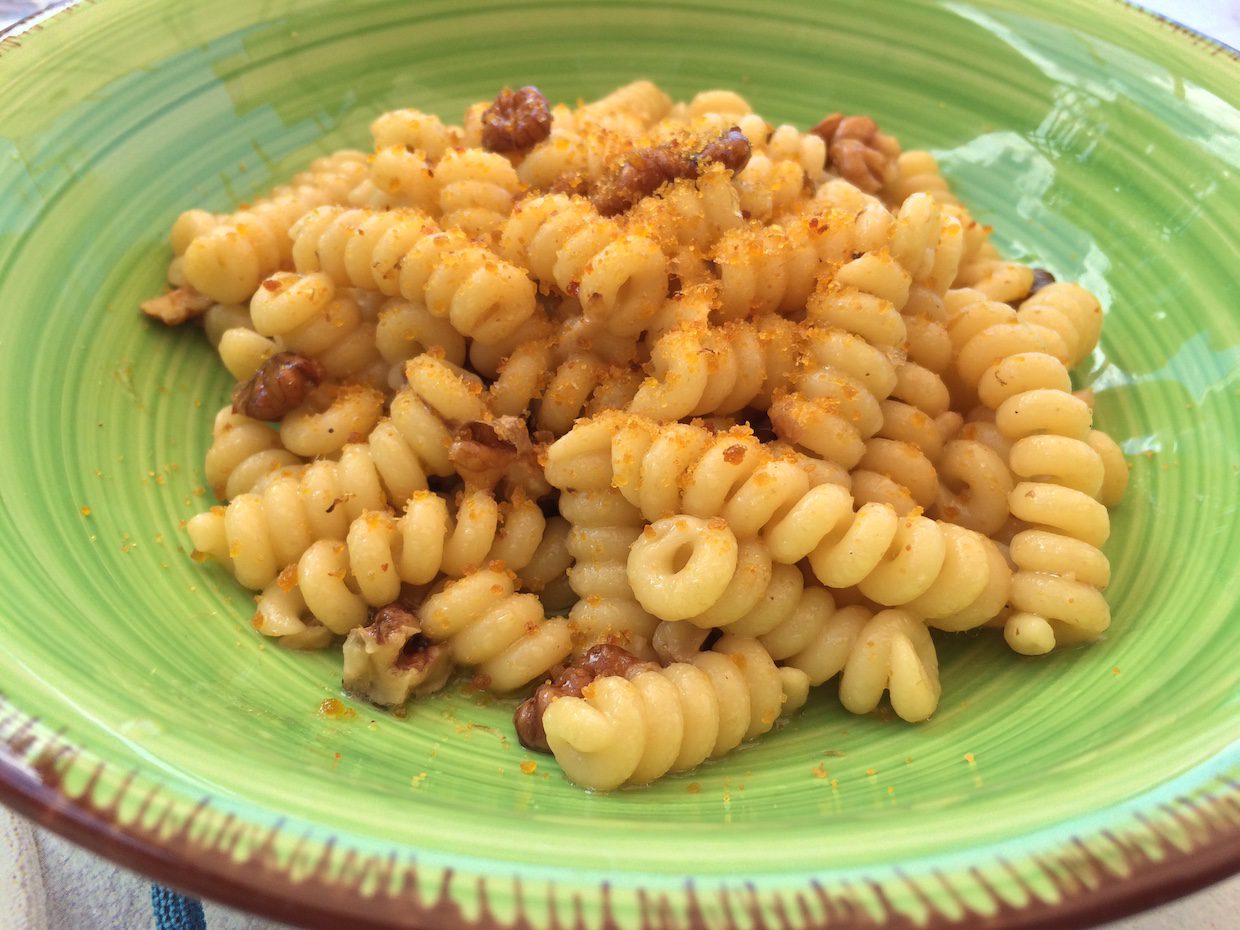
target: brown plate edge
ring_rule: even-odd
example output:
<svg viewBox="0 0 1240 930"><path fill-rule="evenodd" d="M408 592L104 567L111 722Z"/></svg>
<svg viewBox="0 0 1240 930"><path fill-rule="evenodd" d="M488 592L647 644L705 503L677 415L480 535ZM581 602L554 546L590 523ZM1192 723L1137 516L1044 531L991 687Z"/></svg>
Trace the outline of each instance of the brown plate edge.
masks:
<svg viewBox="0 0 1240 930"><path fill-rule="evenodd" d="M105 764L91 764L84 786L74 794L65 787L66 776L84 754L63 736L39 736L39 723L0 697L0 801L43 827L111 861L185 892L266 917L316 930L333 930L344 925L366 930L537 930L520 907L522 890L519 876L459 877L446 871L434 901L419 894L416 859L347 854L343 866L332 858L337 851L330 840L312 858L307 876L296 879L288 868L305 844L304 839L282 865L275 854L275 840L286 825L277 821L247 856L237 856L239 845L253 829L213 810L205 797L178 823L167 819L173 803L162 804L158 787L142 793L136 814L119 823L120 806L135 785L132 773L106 802L94 796ZM1048 902L1026 885L1024 902L1013 905L974 869L971 876L989 893L991 910L979 911L967 905L944 874L936 875L959 906L946 911L908 881L930 918L918 924L894 908L879 882L862 883L887 912L881 920L870 917L854 888L829 888L817 882L781 903L783 912L808 914L806 898L818 905L824 917L806 926L815 930L932 930L967 927L971 930L1076 930L1155 907L1240 872L1240 781L1221 780L1221 793L1201 799L1180 798L1163 808L1190 839L1186 848L1162 833L1158 822L1143 821L1159 847L1153 856L1137 841L1102 832L1128 870L1119 876L1077 836L1038 861L1061 897ZM758 930L769 927L756 891L742 879L733 888L700 893L689 879L683 889L683 923L665 892L639 893L645 930L736 930L751 923ZM519 910L514 921L499 919L488 906L488 883L512 881ZM575 917L571 930L591 927L581 892L571 891L559 900L552 887L552 914L566 906ZM472 882L480 903L478 917L469 920L451 895L454 880ZM608 883L596 890L602 908L599 930L619 930ZM365 882L395 892L364 894ZM216 818L212 829L197 830L204 815ZM571 929L553 917L550 930ZM726 915L723 923L708 918L707 913Z"/></svg>

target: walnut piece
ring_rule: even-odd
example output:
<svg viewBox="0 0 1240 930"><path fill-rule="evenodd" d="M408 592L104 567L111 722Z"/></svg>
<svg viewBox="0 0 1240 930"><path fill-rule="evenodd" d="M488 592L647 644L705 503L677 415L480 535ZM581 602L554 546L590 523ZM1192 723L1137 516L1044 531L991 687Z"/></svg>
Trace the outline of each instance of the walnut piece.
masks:
<svg viewBox="0 0 1240 930"><path fill-rule="evenodd" d="M737 127L733 127L709 142L697 152L689 157L697 170L694 175L700 174L700 170L711 163L719 163L735 173L743 169L752 154L752 147L747 137Z"/></svg>
<svg viewBox="0 0 1240 930"><path fill-rule="evenodd" d="M1049 271L1038 266L1033 269L1033 282L1029 291L1026 297L1032 296L1042 289L1056 282L1055 276Z"/></svg>
<svg viewBox="0 0 1240 930"><path fill-rule="evenodd" d="M484 149L493 152L506 152L526 150L548 137L551 131L552 119L547 98L534 86L524 86L515 91L505 88L482 114L482 144Z"/></svg>
<svg viewBox="0 0 1240 930"><path fill-rule="evenodd" d="M449 460L469 489L493 490L502 483L508 490L517 489L536 499L550 492L538 461L538 449L531 440L526 422L520 417L502 416L486 421L477 420L464 423L457 430L449 450Z"/></svg>
<svg viewBox="0 0 1240 930"><path fill-rule="evenodd" d="M591 648L574 664L562 668L554 678L540 685L532 696L520 704L514 713L514 727L522 745L531 750L550 753L542 723L543 716L548 706L561 697L581 697L585 688L597 678L616 676L631 678L643 672L659 668L656 663L641 660L623 648L609 644L601 644Z"/></svg>
<svg viewBox="0 0 1240 930"><path fill-rule="evenodd" d="M736 126L693 151L686 151L681 144L673 142L658 146L638 149L627 154L616 169L599 183L591 198L596 209L604 216L613 216L626 211L642 199L654 193L664 184L679 179L699 177L703 169L712 163L720 163L733 172L741 171L751 155L751 144Z"/></svg>
<svg viewBox="0 0 1240 930"><path fill-rule="evenodd" d="M187 286L178 288L160 296L146 300L140 304L141 311L147 316L160 321L169 326L179 325L204 314L214 303L210 298Z"/></svg>
<svg viewBox="0 0 1240 930"><path fill-rule="evenodd" d="M844 116L836 111L808 131L824 140L828 148L827 166L858 188L868 193L875 193L893 180L900 148L895 139L880 132L874 120L866 116Z"/></svg>
<svg viewBox="0 0 1240 930"><path fill-rule="evenodd" d="M267 360L249 380L237 383L232 396L233 411L258 420L277 421L302 404L308 395L325 377L323 366L315 359L292 353L278 353Z"/></svg>
<svg viewBox="0 0 1240 930"><path fill-rule="evenodd" d="M343 687L348 691L377 705L392 707L403 705L412 694L427 694L439 689L447 680L452 668L450 652L446 646L432 642L424 636L415 614L402 604L394 603L376 609L368 625L351 630L344 645Z"/></svg>

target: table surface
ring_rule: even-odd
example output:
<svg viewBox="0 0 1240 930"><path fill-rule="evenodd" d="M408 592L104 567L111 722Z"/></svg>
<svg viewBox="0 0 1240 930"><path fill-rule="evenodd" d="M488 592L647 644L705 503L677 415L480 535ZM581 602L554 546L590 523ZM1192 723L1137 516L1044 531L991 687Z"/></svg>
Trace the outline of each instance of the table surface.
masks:
<svg viewBox="0 0 1240 930"><path fill-rule="evenodd" d="M128 930L153 927L149 881L84 851L58 837L37 828L33 830L0 807L0 930L92 930L103 927ZM1190 896L1151 911L1106 925L1098 930L1234 930L1240 923L1240 875ZM1240 0L1142 0L1141 4L1240 49ZM283 926L208 903L205 907L209 930L286 930ZM0 0L0 27L51 5L50 0ZM25 851L24 886L17 885L23 878L22 864L6 861L5 837L16 849ZM34 907L18 909L4 906L21 895L35 902Z"/></svg>

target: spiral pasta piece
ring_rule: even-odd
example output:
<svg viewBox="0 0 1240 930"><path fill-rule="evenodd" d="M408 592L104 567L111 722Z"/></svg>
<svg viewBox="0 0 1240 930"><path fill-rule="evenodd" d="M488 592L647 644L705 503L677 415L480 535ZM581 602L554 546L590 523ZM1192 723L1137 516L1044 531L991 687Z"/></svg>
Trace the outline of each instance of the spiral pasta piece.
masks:
<svg viewBox="0 0 1240 930"><path fill-rule="evenodd" d="M737 574L738 546L736 538L724 520L718 517L708 520L688 515L677 515L658 520L646 527L630 547L626 571L631 590L643 609L662 620L684 620L701 614L720 599Z"/></svg>
<svg viewBox="0 0 1240 930"><path fill-rule="evenodd" d="M590 182L599 180L607 174L612 163L635 145L634 137L627 132L641 123L641 119L633 115L586 112L583 108L573 112L561 105L552 109L552 127L548 137L534 146L524 155L516 169L522 183L535 190L546 192L568 181Z"/></svg>
<svg viewBox="0 0 1240 930"><path fill-rule="evenodd" d="M773 129L765 139L760 137L766 133L745 134L774 162L792 161L798 165L810 183L817 185L826 179L827 151L826 142L817 134L802 132L790 124L781 124Z"/></svg>
<svg viewBox="0 0 1240 930"><path fill-rule="evenodd" d="M653 82L644 79L631 82L616 89L603 97L579 108L581 115L587 119L614 114L623 114L633 116L642 127L649 127L665 116L672 108L672 99Z"/></svg>
<svg viewBox="0 0 1240 930"><path fill-rule="evenodd" d="M825 267L845 264L849 259L883 248L890 236L895 219L879 201L838 178L821 185L811 199L797 199L778 224L765 225L755 220L726 231L708 255L720 289L719 320L733 320L772 312L801 313Z"/></svg>
<svg viewBox="0 0 1240 930"><path fill-rule="evenodd" d="M336 283L378 291L390 297L398 296L423 305L435 316L448 319L461 334L484 342L502 340L532 316L536 308L534 285L519 268L503 260L459 230L443 230L424 214L406 210L380 211L325 207L307 212L293 227L293 265L303 274L322 271Z"/></svg>
<svg viewBox="0 0 1240 930"><path fill-rule="evenodd" d="M905 362L896 369L896 385L891 395L881 403L882 425L875 436L866 441L865 452L852 475L853 495L860 502L887 502L902 515L917 507L927 511L938 502L941 482L936 467L946 442L959 429L960 417L950 411L950 394L938 374L912 362Z"/></svg>
<svg viewBox="0 0 1240 930"><path fill-rule="evenodd" d="M840 672L840 701L851 713L866 714L876 708L885 690L889 694L893 710L904 720L917 723L930 717L937 708L941 692L937 654L926 626L914 615L903 609L884 610L867 619L864 608L850 607L838 611L828 619L811 645L802 653L788 661L788 665L805 670L812 683Z"/></svg>
<svg viewBox="0 0 1240 930"><path fill-rule="evenodd" d="M558 194L526 199L516 206L502 231L500 251L508 260L528 268L536 281L579 300L587 316L599 319L608 331L636 337L661 306L668 288L668 262L657 242L639 233L626 233L620 222L600 216L588 199Z"/></svg>
<svg viewBox="0 0 1240 930"><path fill-rule="evenodd" d="M935 464L940 483L933 514L938 518L990 536L997 534L1009 519L1009 499L1014 483L1007 462L1007 443L995 445L977 438L979 427L975 424L967 424L960 435L947 443Z"/></svg>
<svg viewBox="0 0 1240 930"><path fill-rule="evenodd" d="M348 200L350 206L372 209L410 208L437 213L438 193L434 170L435 160L422 150L402 144L378 148L369 160L368 176L351 191Z"/></svg>
<svg viewBox="0 0 1240 930"><path fill-rule="evenodd" d="M709 254L720 291L719 319L725 321L778 312L792 313L804 307L822 264L824 241L817 219L803 219L766 227L756 220L728 230L721 236Z"/></svg>
<svg viewBox="0 0 1240 930"><path fill-rule="evenodd" d="M805 195L807 176L799 161L792 159L774 159L760 151L752 154L743 169L736 174L733 184L739 194L739 205L745 216L763 222L768 222L792 209Z"/></svg>
<svg viewBox="0 0 1240 930"><path fill-rule="evenodd" d="M282 568L296 562L316 540L343 539L350 521L368 509L378 509L387 505L381 485L366 469L357 467L357 447L346 447L340 461L323 460L275 473L250 491L234 496L226 506L217 506L188 520L187 530L197 552L210 556L224 566L244 586L258 591L272 583Z"/></svg>
<svg viewBox="0 0 1240 930"><path fill-rule="evenodd" d="M805 673L810 684L816 686L841 673L841 701L854 714L872 711L885 691L889 689L896 714L913 723L928 718L937 707L940 691L936 653L922 618L905 610L884 611L873 617L864 607L837 607L830 590L806 582L797 567L774 561L769 543L759 539L731 540L730 552L723 552L715 538L731 535L724 525L712 527L686 516L658 520L633 546L629 562L630 581L644 606L665 620L653 636L657 654L666 661L687 661L698 651L709 629L723 629L727 634L756 638L773 660ZM665 551L676 545L688 549L675 564L685 563L672 573Z"/></svg>
<svg viewBox="0 0 1240 930"><path fill-rule="evenodd" d="M444 644L444 653L434 653L434 667L426 674L386 683L391 687L410 687L390 701L402 704L413 688L425 685L429 691L441 685L451 666L475 669L475 684L500 693L514 690L546 674L569 655L571 643L568 620L546 617L537 595L517 592L512 573L493 566L439 584L425 596L416 612L416 633L432 644ZM344 543L323 539L307 550L298 564L296 585L286 591L275 585L260 596L256 627L272 636L301 622L310 632L318 628L353 639L353 671L346 665L346 675L356 689L359 678L370 691L378 674L391 670L395 658L390 650L380 651L365 627L373 613L344 580L347 558Z"/></svg>
<svg viewBox="0 0 1240 930"><path fill-rule="evenodd" d="M516 593L512 574L494 569L484 569L443 584L423 601L417 612L423 634L432 641L445 643L450 649L454 663L475 670L475 683L501 693L514 690L541 677L568 657L572 649L570 621L560 618L547 618L536 595Z"/></svg>
<svg viewBox="0 0 1240 930"><path fill-rule="evenodd" d="M805 214L821 228L824 242L829 244L829 260L839 262L856 253L876 252L890 244L896 218L881 200L842 178L830 178L815 189L812 199L805 206Z"/></svg>
<svg viewBox="0 0 1240 930"><path fill-rule="evenodd" d="M721 164L711 164L704 169L698 177L678 179L664 186L653 195L643 198L625 214L624 225L630 231L637 232L657 242L670 259L688 250L705 255L724 233L743 224L741 199L732 183L731 172Z"/></svg>
<svg viewBox="0 0 1240 930"><path fill-rule="evenodd" d="M405 382L404 369L407 362L418 355L433 351L440 352L444 360L459 367L466 363L466 340L448 321L432 314L424 305L399 298L391 298L383 303L378 314L374 333L375 346L389 370L386 385L396 390Z"/></svg>
<svg viewBox="0 0 1240 930"><path fill-rule="evenodd" d="M521 574L535 559L552 522L562 524L561 518L546 519L538 505L518 493L508 501L498 500L492 492L475 490L462 493L454 502L430 491L415 492L399 517L383 511L365 513L351 524L346 540L349 557L349 572L355 577L359 592L373 607L396 600L393 577L403 583L415 585L428 584L441 574L456 578L494 563Z"/></svg>
<svg viewBox="0 0 1240 930"><path fill-rule="evenodd" d="M867 503L855 509L850 494L836 485L826 484L813 488L790 507L784 516L763 534L776 560L792 563L806 556L816 578L832 589L857 588L861 594L880 605L905 608L938 628L955 631L972 628L996 616L1007 601L1012 574L996 544L971 530L911 513L902 517L888 504Z"/></svg>
<svg viewBox="0 0 1240 930"><path fill-rule="evenodd" d="M933 196L940 204L955 205L959 203L940 171L937 162L929 152L918 150L902 152L897 159L897 178L887 185L886 192L890 200L895 204L901 203L913 194L924 193Z"/></svg>
<svg viewBox="0 0 1240 930"><path fill-rule="evenodd" d="M474 238L488 238L499 230L511 211L515 198L522 188L517 172L505 156L476 149L451 149L433 167L441 225L445 228L457 228Z"/></svg>
<svg viewBox="0 0 1240 930"><path fill-rule="evenodd" d="M635 414L661 420L678 420L686 417L732 414L749 405L762 409L769 408L774 390L789 383L802 350L797 325L773 314L754 321L738 321L717 326L702 323L682 325L658 337L651 350L650 376L644 380L627 409Z"/></svg>
<svg viewBox="0 0 1240 930"><path fill-rule="evenodd" d="M437 116L413 108L384 112L371 123L370 130L376 148L368 160L368 176L349 193L348 203L353 206L371 208L409 207L430 211L437 207L438 190L434 177L434 165L449 148L460 143L462 134L459 128L445 126Z"/></svg>
<svg viewBox="0 0 1240 930"><path fill-rule="evenodd" d="M901 311L907 329L907 352L909 361L940 375L950 365L953 349L946 327L947 314L942 299L956 278L964 254L965 236L960 220L926 193L915 193L906 199L898 209L891 239L891 252L912 277L908 299Z"/></svg>
<svg viewBox="0 0 1240 930"><path fill-rule="evenodd" d="M307 400L281 418L280 440L290 451L307 458L336 454L348 443L368 434L379 422L383 414L384 398L381 392L363 385L330 383L315 390Z"/></svg>
<svg viewBox="0 0 1240 930"><path fill-rule="evenodd" d="M364 443L350 442L341 449L338 460L320 460L293 470L282 470L247 493L233 498L226 508L214 508L189 520L188 529L197 550L210 555L226 566L244 586L257 589L267 586L283 566L293 563L315 540L344 538L350 522L368 510L382 510L390 504L401 507L416 491L426 489L428 475L455 475L449 455L455 425L487 416L478 381L438 358L424 354L407 365L408 385L393 397L389 414L371 430Z"/></svg>
<svg viewBox="0 0 1240 930"><path fill-rule="evenodd" d="M500 365L498 375L488 390L488 407L498 415L531 416L536 429L560 436L567 432L578 417L600 410L627 406L639 389L640 374L628 367L608 364L590 352L579 351L560 358L554 340L542 339L527 342L516 348Z"/></svg>
<svg viewBox="0 0 1240 930"><path fill-rule="evenodd" d="M579 654L599 643L615 644L641 657L652 657L650 642L658 621L638 604L628 581L627 564L630 547L642 531L645 522L635 508L613 489L603 488L592 490L565 487L560 496L560 511L571 526L565 544L574 562L567 572L568 582L578 599L569 613L575 652Z"/></svg>
<svg viewBox="0 0 1240 930"><path fill-rule="evenodd" d="M244 346L252 345L252 353L259 354L255 335L266 337L269 353L288 351L316 359L330 378L381 381L382 362L376 347L376 321L380 302L357 290L340 288L326 275L278 272L263 281L250 302L250 318L254 333L233 329L221 337L221 353L244 351Z"/></svg>
<svg viewBox="0 0 1240 930"><path fill-rule="evenodd" d="M721 757L745 741L770 731L779 717L801 707L807 692L804 673L777 668L760 644L744 637L725 636L711 649L686 662L659 669L637 666L629 677L611 676L595 678L579 697L564 696L550 702L541 719L549 747L566 775L577 785L607 791L625 784L645 784L671 772L688 771L707 759Z"/></svg>
<svg viewBox="0 0 1240 930"><path fill-rule="evenodd" d="M419 150L431 159L438 159L449 147L459 144L461 132L459 128L445 126L438 116L414 108L404 108L381 113L370 125L370 131L376 150L397 147Z"/></svg>
<svg viewBox="0 0 1240 930"><path fill-rule="evenodd" d="M755 535L813 486L824 483L847 483L847 476L825 463L808 460L787 449L766 447L746 429L737 427L717 433L696 424L664 424L636 415L611 412L578 421L570 432L547 448L545 470L547 479L555 488L600 493L615 491L636 510L642 522L652 522L668 515L683 514L704 519L722 517L740 539Z"/></svg>
<svg viewBox="0 0 1240 930"><path fill-rule="evenodd" d="M536 504L519 495L507 503L484 491L467 492L454 504L429 491L414 493L400 517L383 510L367 511L351 522L344 538L318 540L300 556L295 578L307 611L331 630L342 634L362 624L369 611L398 600L406 587L423 587L442 577L462 577L482 569L518 572L532 565L549 524Z"/></svg>
<svg viewBox="0 0 1240 930"><path fill-rule="evenodd" d="M977 291L955 291L952 338L960 345L956 370L963 386L973 388L983 404L994 413L995 428L1010 445L1009 466L1019 481L1008 495L1012 516L1032 527L1013 536L1009 551L1018 570L1013 579L1011 601L1014 612L1005 624L1005 638L1014 649L1025 654L1041 654L1057 646L1095 639L1110 626L1110 610L1100 591L1109 583L1109 563L1100 548L1109 535L1109 514L1099 498L1115 499L1116 485L1103 489L1109 473L1103 451L1113 464L1116 457L1108 445L1091 438L1092 411L1086 402L1072 393L1067 366L1093 348L1097 303L1070 285L1039 300L1037 294L1015 311Z"/></svg>
<svg viewBox="0 0 1240 930"><path fill-rule="evenodd" d="M212 442L207 452L204 471L206 479L216 497L223 502L251 490L264 478L282 469L304 464L304 460L284 447L278 434L265 423L234 412L229 405L217 412L213 425Z"/></svg>
<svg viewBox="0 0 1240 930"><path fill-rule="evenodd" d="M774 561L768 543L758 538L736 540L735 569L726 573L726 583L711 603L698 613L685 617L686 622L671 620L661 623L654 637L655 652L665 661L686 661L699 651L709 631L719 629L733 634L758 638L777 661L787 659L808 648L818 628L836 609L828 591L819 585L807 585L800 569L796 566ZM630 568L639 569L647 554L636 546L630 555Z"/></svg>
<svg viewBox="0 0 1240 930"><path fill-rule="evenodd" d="M187 282L196 290L221 303L241 303L249 299L264 278L289 263L291 252L290 228L306 211L321 205L342 202L365 169L363 156L356 152L343 152L312 164L310 170L295 178L290 186L275 189L270 197L256 201L247 209L223 218L216 218L198 211L179 219L173 230L173 247L181 259L181 269Z"/></svg>
<svg viewBox="0 0 1240 930"><path fill-rule="evenodd" d="M884 420L883 403L898 386L898 376L891 352L905 334L903 320L888 300L847 287L830 294L819 290L811 300L810 312L823 322L807 331L807 350L800 373L792 381L792 390L777 392L770 408L771 424L778 436L848 470L856 466L866 452L865 442L882 428Z"/></svg>

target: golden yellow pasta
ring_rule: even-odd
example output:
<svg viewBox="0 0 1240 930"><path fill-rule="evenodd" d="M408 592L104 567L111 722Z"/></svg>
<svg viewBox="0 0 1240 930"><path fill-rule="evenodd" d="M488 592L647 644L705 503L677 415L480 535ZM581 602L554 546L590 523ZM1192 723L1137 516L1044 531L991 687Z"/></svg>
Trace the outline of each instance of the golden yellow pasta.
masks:
<svg viewBox="0 0 1240 930"><path fill-rule="evenodd" d="M1128 472L1121 447L1094 424L1092 391L1074 390L1070 374L1098 345L1104 311L1087 290L999 254L988 228L957 201L930 152L904 151L868 117L827 111L813 126L772 125L735 91L711 88L678 103L649 81L636 81L592 102L556 105L528 86L468 106L458 125L412 107L382 113L371 122L372 150L334 153L233 214L186 210L171 229L170 291L143 304L146 315L172 326L197 318L237 387L213 424L204 477L221 503L187 522L194 548L259 593L253 627L292 649L340 648L347 692L392 709L443 687L459 669L498 693L541 682L513 717L522 744L554 755L570 780L602 791L685 771L768 731L832 677L844 710L868 714L883 700L911 723L933 715L942 691L934 638L980 627L997 627L1013 650L1029 656L1097 638L1109 628L1108 510L1123 498Z"/></svg>
<svg viewBox="0 0 1240 930"><path fill-rule="evenodd" d="M542 723L551 752L571 779L582 786L605 790L625 784L645 784L671 771L681 771L730 752L743 741L770 731L781 714L803 705L808 687L803 672L777 667L757 641L726 635L710 650L697 654L690 663L673 663L665 668L639 667L631 677L611 676L594 679L583 697L565 696L548 705Z"/></svg>

